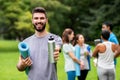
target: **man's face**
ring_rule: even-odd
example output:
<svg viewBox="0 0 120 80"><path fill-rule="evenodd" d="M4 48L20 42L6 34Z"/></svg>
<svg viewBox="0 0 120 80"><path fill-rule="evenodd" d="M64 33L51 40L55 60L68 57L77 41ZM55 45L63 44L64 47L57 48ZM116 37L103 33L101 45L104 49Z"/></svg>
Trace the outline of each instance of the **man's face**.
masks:
<svg viewBox="0 0 120 80"><path fill-rule="evenodd" d="M44 13L34 13L32 18L32 22L36 31L41 32L43 32L45 29L46 24L47 20L47 19Z"/></svg>
<svg viewBox="0 0 120 80"><path fill-rule="evenodd" d="M109 28L104 24L102 26L102 30L108 30L109 32Z"/></svg>

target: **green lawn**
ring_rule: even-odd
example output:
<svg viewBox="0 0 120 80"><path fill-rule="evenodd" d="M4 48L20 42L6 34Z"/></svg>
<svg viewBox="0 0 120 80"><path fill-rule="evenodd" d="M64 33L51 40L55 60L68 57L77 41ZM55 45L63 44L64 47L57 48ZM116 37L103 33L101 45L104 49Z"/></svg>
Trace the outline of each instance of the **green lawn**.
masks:
<svg viewBox="0 0 120 80"><path fill-rule="evenodd" d="M16 69L16 65L18 60L19 53L17 47L18 41L0 41L0 61L1 59L0 64L0 80L27 80L27 77L25 73L24 72L20 72ZM67 80L66 74L64 70L64 60L63 55L61 52L60 56L57 66L58 72L57 70L58 78L60 80ZM92 69L89 73L86 80L97 80L96 74L97 75L96 71L96 67L93 66L93 63L91 58L91 63L92 63L91 67ZM120 58L117 59L118 62L116 68L116 80L120 80L120 64L119 66L120 62Z"/></svg>

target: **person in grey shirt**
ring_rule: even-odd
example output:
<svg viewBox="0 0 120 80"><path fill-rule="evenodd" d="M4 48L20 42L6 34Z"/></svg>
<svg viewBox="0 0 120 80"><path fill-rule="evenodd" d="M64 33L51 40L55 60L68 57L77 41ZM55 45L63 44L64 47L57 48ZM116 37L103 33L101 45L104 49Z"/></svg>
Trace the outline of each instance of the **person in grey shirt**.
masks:
<svg viewBox="0 0 120 80"><path fill-rule="evenodd" d="M20 71L25 71L26 67L30 67L28 74L28 80L57 80L56 67L55 69L56 65L54 63L50 63L48 55L48 39L51 35L54 38L55 42L55 43L57 46L55 49L54 53L54 57L55 61L57 61L59 56L59 52L62 44L62 39L58 36L54 34L47 32L45 29L47 21L48 21L45 9L41 7L37 7L33 9L32 14L32 22L35 30L35 34L34 34L31 36L25 39L23 42L26 42L29 46L30 53L30 57L29 57L25 59L24 60L20 54L19 59L17 66L17 69Z"/></svg>

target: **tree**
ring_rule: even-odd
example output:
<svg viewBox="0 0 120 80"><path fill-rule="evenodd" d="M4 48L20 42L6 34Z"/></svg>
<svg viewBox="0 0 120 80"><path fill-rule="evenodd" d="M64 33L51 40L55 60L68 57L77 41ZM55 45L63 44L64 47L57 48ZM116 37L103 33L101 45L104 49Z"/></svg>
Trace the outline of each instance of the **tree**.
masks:
<svg viewBox="0 0 120 80"><path fill-rule="evenodd" d="M10 39L14 39L17 38L22 39L32 34L34 30L33 31L31 20L31 12L33 8L37 6L41 6L45 8L48 14L47 16L48 16L49 21L47 24L47 28L50 32L55 33L59 35L62 35L63 30L68 27L73 29L76 34L79 33L83 34L87 40L92 41L96 38L100 38L101 26L104 21L108 21L112 23L113 23L114 27L115 27L113 31L118 36L116 37L120 37L120 31L119 33L120 25L119 26L120 18L120 14L119 16L120 10L120 0L108 0L110 1L102 0L0 0L0 6L1 5L0 10L1 8L0 14L1 18L0 19L0 32L4 38Z"/></svg>

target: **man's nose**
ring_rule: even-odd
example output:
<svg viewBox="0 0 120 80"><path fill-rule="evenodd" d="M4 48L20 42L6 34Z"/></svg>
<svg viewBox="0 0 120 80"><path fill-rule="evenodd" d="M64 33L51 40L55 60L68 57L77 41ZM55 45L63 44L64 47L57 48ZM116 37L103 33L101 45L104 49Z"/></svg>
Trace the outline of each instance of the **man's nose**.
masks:
<svg viewBox="0 0 120 80"><path fill-rule="evenodd" d="M39 17L37 21L40 22L41 22L41 19Z"/></svg>

